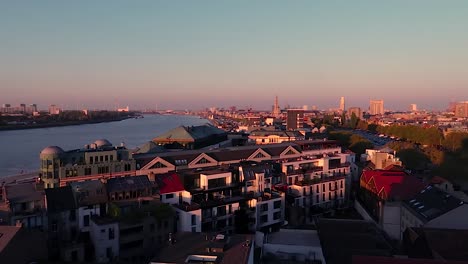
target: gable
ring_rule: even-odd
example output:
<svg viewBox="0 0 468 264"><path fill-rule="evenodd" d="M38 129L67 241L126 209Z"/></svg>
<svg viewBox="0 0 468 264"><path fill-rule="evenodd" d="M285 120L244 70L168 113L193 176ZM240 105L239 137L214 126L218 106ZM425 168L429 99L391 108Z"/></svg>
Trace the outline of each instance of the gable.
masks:
<svg viewBox="0 0 468 264"><path fill-rule="evenodd" d="M147 164L140 169L143 170L154 169L165 168L172 168L175 166L169 162L165 160L160 157L157 157L155 158Z"/></svg>
<svg viewBox="0 0 468 264"><path fill-rule="evenodd" d="M297 151L294 147L290 146L289 146L279 155L282 156L287 156L300 154L299 151Z"/></svg>
<svg viewBox="0 0 468 264"><path fill-rule="evenodd" d="M208 155L204 153L201 153L200 155L191 162L188 164L192 166L197 165L209 164L212 165L217 165L218 161L214 159Z"/></svg>
<svg viewBox="0 0 468 264"><path fill-rule="evenodd" d="M271 156L266 152L263 149L259 148L247 158L248 160L257 159L271 159Z"/></svg>

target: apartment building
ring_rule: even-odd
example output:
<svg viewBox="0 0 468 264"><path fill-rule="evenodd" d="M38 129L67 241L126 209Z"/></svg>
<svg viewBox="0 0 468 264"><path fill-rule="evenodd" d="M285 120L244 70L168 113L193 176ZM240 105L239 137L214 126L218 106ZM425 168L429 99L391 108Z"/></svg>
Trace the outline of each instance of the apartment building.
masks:
<svg viewBox="0 0 468 264"><path fill-rule="evenodd" d="M128 176L135 175L136 165L135 160L131 159L131 154L129 150L122 146L113 146L108 140L100 139L91 144L85 146L85 148L66 151L57 146L49 146L42 150L40 154L40 179L44 184L44 188L53 188L65 185L70 182L75 182L88 180L107 179L114 177Z"/></svg>

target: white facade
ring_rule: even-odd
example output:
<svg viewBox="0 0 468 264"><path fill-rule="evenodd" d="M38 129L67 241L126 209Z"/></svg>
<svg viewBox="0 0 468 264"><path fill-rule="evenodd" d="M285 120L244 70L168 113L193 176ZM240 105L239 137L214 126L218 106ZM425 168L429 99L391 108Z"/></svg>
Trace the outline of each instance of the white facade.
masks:
<svg viewBox="0 0 468 264"><path fill-rule="evenodd" d="M180 209L176 207L173 208L176 212L178 217L177 228L178 231L187 232L201 232L201 226L202 218L201 209L194 210L190 211L185 211Z"/></svg>
<svg viewBox="0 0 468 264"><path fill-rule="evenodd" d="M382 210L383 212L381 222L382 227L385 232L393 239L400 240L400 232L401 228L400 225L401 223L400 218L401 220L400 211L401 203L399 202L387 202L383 205Z"/></svg>
<svg viewBox="0 0 468 264"><path fill-rule="evenodd" d="M95 254L95 258L96 262L101 263L105 263L109 262L113 260L119 256L119 227L118 222L104 223L96 223L96 221L92 220L90 226L90 237L92 242L94 246Z"/></svg>
<svg viewBox="0 0 468 264"><path fill-rule="evenodd" d="M191 194L185 190L183 191L169 193L161 194L160 197L162 203L174 204L178 204L181 202L191 203Z"/></svg>
<svg viewBox="0 0 468 264"><path fill-rule="evenodd" d="M283 192L279 195L272 195L266 192L265 195L248 201L249 207L253 209L252 214L255 218L255 222L250 225L250 230L257 230L277 224L283 224L285 217L285 196Z"/></svg>
<svg viewBox="0 0 468 264"><path fill-rule="evenodd" d="M218 187L220 186L210 185L209 182L211 180L220 179L224 179L225 185L230 185L232 182L232 173L230 172L221 172L223 173L211 174L213 175L200 174L200 187L205 190L213 189L214 188Z"/></svg>
<svg viewBox="0 0 468 264"><path fill-rule="evenodd" d="M79 228L80 232L89 232L90 230L91 217L94 216L100 216L100 205L92 205L85 207L81 207L78 209L78 213L77 217L78 217Z"/></svg>
<svg viewBox="0 0 468 264"><path fill-rule="evenodd" d="M291 260L307 263L310 263L315 260L318 260L325 264L325 260L317 231L313 230L305 230L281 229L280 231L271 234L267 234L262 249L262 255L264 259L270 257L286 261Z"/></svg>

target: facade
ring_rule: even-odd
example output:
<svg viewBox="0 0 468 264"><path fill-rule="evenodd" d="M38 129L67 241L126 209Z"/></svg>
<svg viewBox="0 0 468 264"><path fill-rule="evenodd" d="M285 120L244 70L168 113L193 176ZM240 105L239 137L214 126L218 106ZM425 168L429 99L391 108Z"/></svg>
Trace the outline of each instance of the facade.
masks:
<svg viewBox="0 0 468 264"><path fill-rule="evenodd" d="M400 214L399 210L401 202L412 197L425 188L425 184L414 176L408 174L403 171L381 170L366 170L362 173L360 181L359 200L367 211L373 218L387 233L393 239L399 240L401 236L400 231Z"/></svg>
<svg viewBox="0 0 468 264"><path fill-rule="evenodd" d="M385 169L391 166L402 166L402 162L395 156L396 152L393 150L389 148L385 147L386 148L376 149L366 149L366 153L360 158L364 161L370 161L374 165L374 169Z"/></svg>
<svg viewBox="0 0 468 264"><path fill-rule="evenodd" d="M45 196L44 191L41 185L34 182L28 182L24 183L15 183L4 185L2 187L2 198L0 201L0 217L5 224L12 225L16 225L18 224L25 228L45 230L47 229L47 218L45 202Z"/></svg>
<svg viewBox="0 0 468 264"><path fill-rule="evenodd" d="M276 143L289 142L287 141L305 140L304 135L297 131L270 130L262 129L257 130L250 131L249 137L249 141L254 142L258 145Z"/></svg>
<svg viewBox="0 0 468 264"><path fill-rule="evenodd" d="M468 116L468 101L463 101L465 102L459 102L455 104L455 108L454 113L455 111L455 116L458 117L467 118Z"/></svg>
<svg viewBox="0 0 468 264"><path fill-rule="evenodd" d="M55 146L49 146L42 150L40 154L41 165L40 170L40 178L44 184L44 188L53 188L65 185L70 182L101 179L105 180L113 177L117 177L135 175L135 162L131 157L131 152L124 147L113 146L108 140L100 139L82 149L65 151L59 147Z"/></svg>
<svg viewBox="0 0 468 264"><path fill-rule="evenodd" d="M265 235L265 236L262 248L263 262L268 263L278 260L284 261L286 263L289 261L295 261L303 263L325 263L325 259L322 250L322 248L318 234L316 230L281 229L277 232Z"/></svg>
<svg viewBox="0 0 468 264"><path fill-rule="evenodd" d="M94 257L97 263L106 263L111 262L119 258L119 224L115 219L102 217L92 216L90 224L90 238L92 243L94 247Z"/></svg>
<svg viewBox="0 0 468 264"><path fill-rule="evenodd" d="M0 109L0 113L9 114L27 114L31 115L35 112L37 112L37 105L35 104L25 105L27 104L21 104L18 106L12 106L9 104L3 104L2 108L1 106Z"/></svg>
<svg viewBox="0 0 468 264"><path fill-rule="evenodd" d="M60 114L61 110L62 112L61 108L56 105L50 105L48 110L50 115L56 115Z"/></svg>
<svg viewBox="0 0 468 264"><path fill-rule="evenodd" d="M347 114L348 118L351 118L353 114L358 118L361 119L363 118L363 113L360 107L350 107L348 110Z"/></svg>
<svg viewBox="0 0 468 264"><path fill-rule="evenodd" d="M276 118L280 116L281 112L280 107L278 101L278 96L275 96L275 102L274 104L272 113L273 117L277 117Z"/></svg>
<svg viewBox="0 0 468 264"><path fill-rule="evenodd" d="M384 113L384 101L382 100L370 100L370 102L369 113L372 115L383 115Z"/></svg>
<svg viewBox="0 0 468 264"><path fill-rule="evenodd" d="M340 100L339 110L343 112L344 112L346 108L345 107L345 98L343 97L341 97Z"/></svg>
<svg viewBox="0 0 468 264"><path fill-rule="evenodd" d="M409 110L412 112L417 112L418 111L417 106L417 104L410 104L410 106Z"/></svg>
<svg viewBox="0 0 468 264"><path fill-rule="evenodd" d="M304 110L302 109L288 109L287 111L287 115L286 126L287 130L296 130L304 127L304 121L303 123L304 115Z"/></svg>

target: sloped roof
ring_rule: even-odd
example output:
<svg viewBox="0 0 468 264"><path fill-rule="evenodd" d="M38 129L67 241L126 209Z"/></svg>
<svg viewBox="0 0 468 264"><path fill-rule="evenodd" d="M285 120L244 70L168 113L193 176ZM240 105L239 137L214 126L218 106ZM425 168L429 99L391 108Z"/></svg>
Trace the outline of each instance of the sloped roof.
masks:
<svg viewBox="0 0 468 264"><path fill-rule="evenodd" d="M32 201L42 200L44 195L43 191L36 190L35 185L35 183L19 183L21 184L16 184L8 185L4 188L6 188L6 196L8 200L12 203L20 203Z"/></svg>
<svg viewBox="0 0 468 264"><path fill-rule="evenodd" d="M153 153L163 152L167 150L163 147L158 145L152 141L148 141L139 147L137 149L135 152L136 154Z"/></svg>
<svg viewBox="0 0 468 264"><path fill-rule="evenodd" d="M154 138L153 141L169 140L180 141L193 141L201 139L214 135L223 134L227 132L211 125L205 124L206 125L194 126L180 126L166 132Z"/></svg>
<svg viewBox="0 0 468 264"><path fill-rule="evenodd" d="M141 175L139 176L130 176L124 177L112 178L107 181L107 190L110 194L111 192L130 191L137 190L147 188L152 186L153 184L151 183L146 175Z"/></svg>
<svg viewBox="0 0 468 264"><path fill-rule="evenodd" d="M412 197L425 187L425 184L414 176L409 175L403 171L379 170L365 170L361 176L367 184L372 179L373 179L378 193L377 194L381 192L383 188L389 200L395 199L400 200L408 199Z"/></svg>
<svg viewBox="0 0 468 264"><path fill-rule="evenodd" d="M183 191L185 190L183 185L177 173L168 173L166 174L158 175L156 176L156 180L159 186L160 192L160 194L164 194L178 192Z"/></svg>
<svg viewBox="0 0 468 264"><path fill-rule="evenodd" d="M72 191L72 186L64 186L66 187L53 188L45 189L46 196L47 202L47 210L50 212L63 212L61 211L76 209L77 207L76 201Z"/></svg>
<svg viewBox="0 0 468 264"><path fill-rule="evenodd" d="M414 211L418 217L426 221L429 221L463 205L463 202L459 199L437 188L431 186L427 186L427 187L412 197L408 198L408 200L404 201L404 205Z"/></svg>

